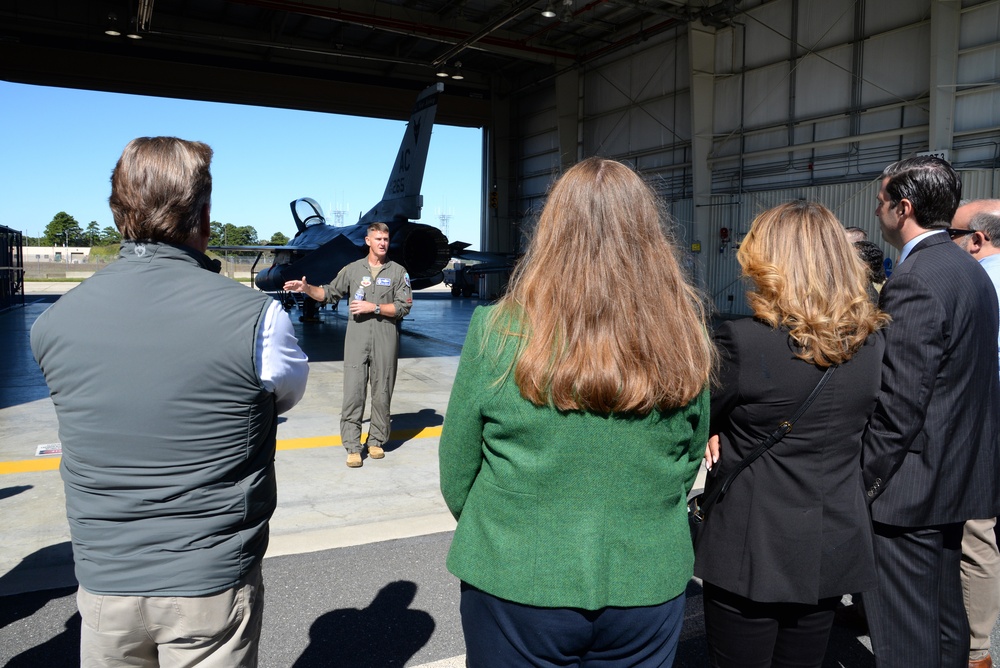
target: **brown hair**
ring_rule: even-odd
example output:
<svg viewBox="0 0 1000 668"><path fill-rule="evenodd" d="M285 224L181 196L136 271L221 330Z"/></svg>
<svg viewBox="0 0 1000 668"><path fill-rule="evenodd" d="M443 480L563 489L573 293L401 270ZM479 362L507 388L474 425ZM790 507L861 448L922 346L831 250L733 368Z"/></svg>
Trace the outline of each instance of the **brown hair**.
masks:
<svg viewBox="0 0 1000 668"><path fill-rule="evenodd" d="M647 414L655 408L663 410L688 404L704 389L714 368L715 352L707 332L704 309L694 289L686 282L666 233L654 193L635 172L618 162L592 157L570 168L552 187L525 256L513 274L510 289L493 313L493 326L500 331L504 345L513 337L518 345L512 372L522 395L536 405L550 404L561 410Z"/></svg>
<svg viewBox="0 0 1000 668"><path fill-rule="evenodd" d="M744 273L756 284L756 291L748 292L747 297L756 317L775 327L788 327L791 338L801 347L796 356L820 367L843 363L851 358L871 334L889 322L889 316L876 308L867 293L868 270L846 237L840 224L831 211L819 204L800 200L783 204L762 213L755 219L737 254Z"/></svg>
<svg viewBox="0 0 1000 668"><path fill-rule="evenodd" d="M212 180L209 168L213 153L207 144L170 137L143 137L132 140L125 148L111 176L112 192L109 201L115 222L124 239L140 241L161 241L171 243L186 243L198 228L202 209L211 201Z"/></svg>
<svg viewBox="0 0 1000 668"><path fill-rule="evenodd" d="M389 228L387 224L380 222L375 222L370 224L366 230L366 234L370 234L375 231L386 233L389 234Z"/></svg>

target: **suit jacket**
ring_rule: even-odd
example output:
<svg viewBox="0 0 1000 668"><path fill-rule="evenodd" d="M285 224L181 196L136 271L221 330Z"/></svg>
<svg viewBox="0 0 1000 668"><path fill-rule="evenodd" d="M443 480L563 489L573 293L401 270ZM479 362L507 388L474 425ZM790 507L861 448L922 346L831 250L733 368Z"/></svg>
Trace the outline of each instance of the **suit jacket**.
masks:
<svg viewBox="0 0 1000 668"><path fill-rule="evenodd" d="M866 506L860 468L860 437L876 400L883 347L882 335L874 334L852 359L838 367L820 394L785 437L738 475L724 497L710 509L696 547L695 574L708 582L755 601L813 603L821 599L871 589L875 586L871 525ZM792 415L812 392L825 370L796 357L797 348L785 329L774 329L759 320L749 319L724 323L715 334L721 357L720 382L711 399L711 431L721 436L721 457L706 483L706 492L721 484L755 446Z"/></svg>
<svg viewBox="0 0 1000 668"><path fill-rule="evenodd" d="M997 297L991 281L980 265L943 233L924 238L895 270L881 292L880 307L894 318L886 332L881 391L863 440L863 474L874 521L904 527L930 526L996 516L1000 459L997 452L998 418L995 411L999 382L996 349L998 328Z"/></svg>

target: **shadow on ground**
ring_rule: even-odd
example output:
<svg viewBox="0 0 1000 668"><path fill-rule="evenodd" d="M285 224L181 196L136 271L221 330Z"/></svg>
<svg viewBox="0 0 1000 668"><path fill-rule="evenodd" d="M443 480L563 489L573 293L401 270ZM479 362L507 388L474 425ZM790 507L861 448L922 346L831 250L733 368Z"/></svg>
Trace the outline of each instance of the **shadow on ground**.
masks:
<svg viewBox="0 0 1000 668"><path fill-rule="evenodd" d="M427 612L410 608L417 590L416 582L401 580L386 584L365 609L343 608L324 613L310 626L310 644L294 664L292 668L326 668L336 666L354 666L358 668L384 668L401 667L427 643L435 629L435 621Z"/></svg>

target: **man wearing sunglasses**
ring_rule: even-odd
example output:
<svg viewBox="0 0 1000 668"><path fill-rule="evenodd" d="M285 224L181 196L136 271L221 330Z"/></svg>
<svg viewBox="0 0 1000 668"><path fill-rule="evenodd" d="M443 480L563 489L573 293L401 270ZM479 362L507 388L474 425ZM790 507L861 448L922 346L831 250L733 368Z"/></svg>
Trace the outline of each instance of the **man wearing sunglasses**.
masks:
<svg viewBox="0 0 1000 668"><path fill-rule="evenodd" d="M990 634L1000 612L1000 556L995 533L996 518L967 520L963 532L961 569L964 598L970 626L970 643L969 668L990 668L992 664L990 653ZM959 206L948 232L952 240L978 260L989 276L997 292L1000 293L1000 207L1000 200L978 200Z"/></svg>

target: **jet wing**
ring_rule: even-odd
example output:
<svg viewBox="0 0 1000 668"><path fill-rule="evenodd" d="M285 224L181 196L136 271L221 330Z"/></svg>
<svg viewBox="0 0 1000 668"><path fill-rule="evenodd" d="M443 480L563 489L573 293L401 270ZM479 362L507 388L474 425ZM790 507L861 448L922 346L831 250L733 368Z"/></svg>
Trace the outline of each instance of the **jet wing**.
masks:
<svg viewBox="0 0 1000 668"><path fill-rule="evenodd" d="M239 251L254 252L300 251L303 250L316 250L320 245L313 244L311 245L301 245L291 246L287 245L279 246L273 245L255 246L251 245L243 246L209 246L208 249L212 251L228 251L235 252Z"/></svg>
<svg viewBox="0 0 1000 668"><path fill-rule="evenodd" d="M516 257L514 254L506 253L496 253L468 250L467 249L470 244L463 242L452 242L449 246L449 250L451 257L461 260L470 260L489 264L499 266L513 267Z"/></svg>
<svg viewBox="0 0 1000 668"><path fill-rule="evenodd" d="M287 264L277 264L257 274L255 282L259 289L270 292L280 291L286 281L300 279L304 276L311 285L320 285L331 282L341 268L351 262L364 256L367 251L365 246L358 247L347 236L339 235L317 249ZM293 251L302 247L292 247Z"/></svg>

